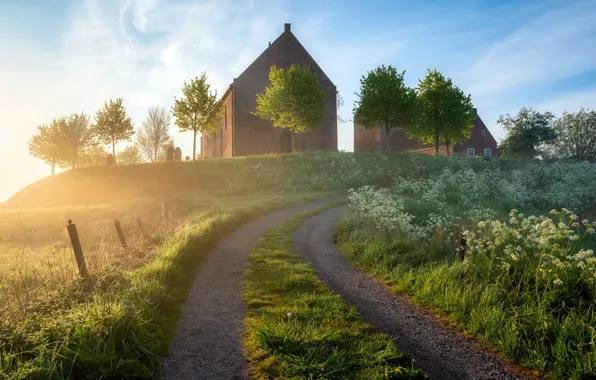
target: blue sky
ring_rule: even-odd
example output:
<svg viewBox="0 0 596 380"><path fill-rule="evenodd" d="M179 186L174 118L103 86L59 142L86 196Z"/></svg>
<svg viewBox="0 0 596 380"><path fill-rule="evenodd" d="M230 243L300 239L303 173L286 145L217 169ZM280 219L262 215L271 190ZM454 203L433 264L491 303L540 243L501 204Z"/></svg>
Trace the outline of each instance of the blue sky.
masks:
<svg viewBox="0 0 596 380"><path fill-rule="evenodd" d="M264 0L0 0L0 179L0 202L24 186L48 174L48 167L28 156L26 142L38 125L57 117L83 111L92 114L110 97L122 97L135 124L139 125L150 105L170 107L184 80L206 71L212 83L220 92L282 32L284 23L290 22L294 33L337 86L346 101L340 114L349 119L361 75L384 63L406 71L407 82L414 87L428 68L440 70L471 96L480 115L498 140L505 135L495 122L499 114L516 112L520 107L531 106L559 114L565 110L573 111L582 106L596 107L596 1L483 1L479 0L443 1L368 1L364 2ZM339 149L353 150L353 127L350 122L339 125ZM185 155L191 153L192 135L174 133L176 144L181 146Z"/></svg>

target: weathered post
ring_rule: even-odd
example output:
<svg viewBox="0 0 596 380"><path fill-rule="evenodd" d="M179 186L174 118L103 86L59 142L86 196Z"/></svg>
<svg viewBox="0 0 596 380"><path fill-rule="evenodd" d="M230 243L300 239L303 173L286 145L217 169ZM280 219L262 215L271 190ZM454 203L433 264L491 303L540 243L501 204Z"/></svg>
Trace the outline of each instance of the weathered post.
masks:
<svg viewBox="0 0 596 380"><path fill-rule="evenodd" d="M459 259L460 261L464 261L465 254L467 243L467 241L465 236L462 232L461 234L460 241L459 255Z"/></svg>
<svg viewBox="0 0 596 380"><path fill-rule="evenodd" d="M127 249L127 244L121 225L119 221L117 220L114 221L114 226L118 235L120 241L122 246L126 251Z"/></svg>
<svg viewBox="0 0 596 380"><path fill-rule="evenodd" d="M178 147L175 149L174 156L174 160L177 161L181 161L182 159L182 152L180 147Z"/></svg>
<svg viewBox="0 0 596 380"><path fill-rule="evenodd" d="M162 219L164 223L166 223L168 219L169 215L169 212L167 202L164 200L162 203Z"/></svg>
<svg viewBox="0 0 596 380"><path fill-rule="evenodd" d="M137 223L139 227L140 231L142 235L145 239L149 239L150 238L146 230L145 229L143 224L140 218L137 218Z"/></svg>
<svg viewBox="0 0 596 380"><path fill-rule="evenodd" d="M76 224L72 224L72 220L68 220L67 230L68 232L75 257L78 266L80 277L87 277L88 274L85 262L82 248L77 229Z"/></svg>
<svg viewBox="0 0 596 380"><path fill-rule="evenodd" d="M106 158L106 166L115 166L115 159L113 155L112 154L108 154Z"/></svg>
<svg viewBox="0 0 596 380"><path fill-rule="evenodd" d="M166 151L166 162L170 162L174 160L175 151L174 148L175 147L169 146Z"/></svg>

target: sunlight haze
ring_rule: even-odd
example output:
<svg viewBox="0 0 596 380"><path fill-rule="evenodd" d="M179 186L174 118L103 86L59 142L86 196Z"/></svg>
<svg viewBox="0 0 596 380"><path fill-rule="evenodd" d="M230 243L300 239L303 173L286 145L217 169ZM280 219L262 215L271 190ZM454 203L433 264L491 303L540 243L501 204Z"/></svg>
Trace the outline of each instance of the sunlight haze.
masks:
<svg viewBox="0 0 596 380"><path fill-rule="evenodd" d="M0 201L4 201L23 187L49 174L51 168L28 154L27 142L38 125L81 110L93 116L107 99L121 97L136 129L144 118L150 105L159 105L170 109L184 81L206 71L211 84L222 94L230 83L282 33L284 23L291 23L293 32L336 85L346 102L340 114L349 120L361 76L381 64L390 64L406 72L407 83L413 87L429 68L440 70L471 96L475 107L497 140L504 138L504 132L495 125L499 114L514 113L522 106L532 106L559 114L564 110L575 111L581 106L596 108L596 1L486 1L474 0L445 2L383 1L353 2L331 1L133 0L111 1L26 0L0 0L0 179ZM353 125L348 121L338 125L338 149L353 150ZM191 154L192 133L179 133L172 122L171 131L184 156Z"/></svg>

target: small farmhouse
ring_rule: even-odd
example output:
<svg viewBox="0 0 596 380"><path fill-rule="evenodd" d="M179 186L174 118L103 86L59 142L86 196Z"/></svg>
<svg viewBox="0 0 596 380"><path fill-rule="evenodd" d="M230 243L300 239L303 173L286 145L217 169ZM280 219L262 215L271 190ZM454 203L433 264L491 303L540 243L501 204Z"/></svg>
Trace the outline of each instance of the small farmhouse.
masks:
<svg viewBox="0 0 596 380"><path fill-rule="evenodd" d="M383 142L388 138L389 150L399 152L414 151L422 153L435 154L435 148L422 145L419 141L409 138L403 128L392 128L388 137L384 128L369 129L365 129L359 124L354 121L354 152L360 152L375 151L382 150L384 145ZM476 117L473 123L473 127L470 132L470 140L462 142L455 143L453 147L453 153L471 156L497 156L497 143L493 136L477 113L477 109L473 108ZM446 154L446 147L440 146L440 154Z"/></svg>
<svg viewBox="0 0 596 380"><path fill-rule="evenodd" d="M337 150L337 114L336 101L337 91L335 86L298 40L292 32L290 24L285 24L284 32L237 78L233 82L223 95L224 115L218 122L219 126L218 130L201 138L201 158L245 156L272 153L284 153L309 150ZM269 77L270 67L287 68L293 64L308 65L312 71L318 74L323 89L327 90L327 95L325 107L326 111L321 130L296 134L284 129L273 127L272 123L252 114L256 108L257 94L264 93L266 87L270 84Z"/></svg>

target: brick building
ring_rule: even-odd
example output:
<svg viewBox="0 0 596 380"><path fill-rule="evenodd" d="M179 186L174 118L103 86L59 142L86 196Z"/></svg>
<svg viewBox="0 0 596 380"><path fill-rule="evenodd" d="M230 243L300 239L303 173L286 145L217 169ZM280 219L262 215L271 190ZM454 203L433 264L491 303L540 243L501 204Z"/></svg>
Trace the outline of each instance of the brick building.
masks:
<svg viewBox="0 0 596 380"><path fill-rule="evenodd" d="M201 138L201 158L242 156L310 150L337 150L337 115L336 100L337 92L335 86L294 35L289 24L285 24L283 33L237 78L230 85L223 96L224 117L220 118L218 130ZM312 71L318 74L322 88L327 91L325 114L320 130L295 134L285 129L273 127L272 123L250 113L255 111L257 94L264 93L266 87L270 84L269 77L270 67L287 68L293 64L308 65Z"/></svg>
<svg viewBox="0 0 596 380"><path fill-rule="evenodd" d="M465 154L469 156L497 156L497 143L492 135L482 120L477 114L477 110L473 109L477 116L473 123L473 127L470 132L470 140L463 142L456 143L453 147L453 152L457 154ZM360 124L354 122L354 152L378 151L383 149L383 142L387 137L386 133L384 128L368 129L363 129ZM415 151L423 153L435 152L434 146L425 146L415 139L408 138L403 128L391 128L388 138L389 149L396 152ZM446 154L446 149L443 145L440 149L440 154Z"/></svg>

